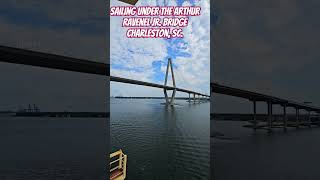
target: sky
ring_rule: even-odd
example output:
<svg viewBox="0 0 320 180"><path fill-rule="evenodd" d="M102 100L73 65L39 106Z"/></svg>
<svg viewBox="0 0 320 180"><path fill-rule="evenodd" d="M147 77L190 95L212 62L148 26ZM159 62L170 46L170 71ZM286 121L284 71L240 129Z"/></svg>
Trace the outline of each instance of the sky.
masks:
<svg viewBox="0 0 320 180"><path fill-rule="evenodd" d="M164 84L165 73L167 64L167 59L171 58L173 62L174 73L177 87L184 88L208 94L210 90L209 86L210 80L210 0L192 1L177 0L179 1L150 0L138 1L137 6L178 6L201 6L201 16L197 17L190 17L189 22L189 26L183 29L185 37L182 39L137 39L130 39L126 38L126 29L121 27L121 22L123 17L111 17L110 24L110 53L111 75L121 77L139 80L161 84ZM163 90L159 89L111 82L111 96L163 96ZM111 0L111 5L116 6L121 6L128 5L117 0ZM187 96L187 94L180 93L176 96ZM173 84L169 75L169 85Z"/></svg>
<svg viewBox="0 0 320 180"><path fill-rule="evenodd" d="M0 45L15 47L50 53L102 62L106 63L108 60L107 56L106 11L106 2L102 1L80 0L57 1L45 0L40 1L36 0L21 1L15 0L2 0L0 8ZM107 78L84 74L19 65L0 63L0 100L0 110L16 110L19 108L25 108L30 104L37 104L42 111L62 111L66 110L81 111L106 111L107 107L106 96L109 90L107 83Z"/></svg>
<svg viewBox="0 0 320 180"><path fill-rule="evenodd" d="M196 17L184 32L187 36L183 41L172 42L161 39L155 39L140 41L123 38L124 33L112 33L125 31L117 26L118 21L112 19L111 31L112 36L111 61L111 74L123 77L162 83L167 57L172 57L175 67L177 86L190 88L203 92L207 92L209 83L209 62L212 70L211 80L222 84L288 98L297 101L312 101L314 105L320 106L319 63L320 56L319 15L320 2L313 0L308 1L294 0L259 0L255 1L243 0L215 0L213 4L215 10L210 12L217 17L210 20L214 23L213 41L211 42L212 64L208 61L209 51L209 16ZM107 52L106 15L106 2L83 0L53 1L45 0L41 1L35 0L24 1L10 0L3 0L0 9L0 44L51 53L103 62L108 62ZM104 98L109 89L105 85L107 78L70 72L17 65L0 63L0 80L1 84L0 97L0 110L15 109L21 106L25 107L30 103L39 105L42 110L64 110L68 109L100 111L105 109L107 103ZM250 112L252 108L250 102L241 99L215 95L213 106L216 112ZM163 96L163 90L112 83L112 95L153 96ZM205 10L205 14L209 15L209 1L198 1ZM155 1L149 0L138 2L158 4L165 3L159 0ZM265 104L259 103L258 110L265 110Z"/></svg>
<svg viewBox="0 0 320 180"><path fill-rule="evenodd" d="M222 84L281 97L300 102L311 101L315 105L320 106L319 62L320 56L320 38L319 34L320 26L319 20L320 14L320 2L313 0L309 1L293 0L258 0L254 1L246 0L241 1L235 0L216 0L214 4L217 17L214 27L212 51L213 51L212 80ZM214 102L212 105L215 112L252 112L252 106L250 102L237 98L228 97L219 95L214 95ZM266 112L266 103L258 103L258 112ZM275 108L275 111L279 111L279 108Z"/></svg>

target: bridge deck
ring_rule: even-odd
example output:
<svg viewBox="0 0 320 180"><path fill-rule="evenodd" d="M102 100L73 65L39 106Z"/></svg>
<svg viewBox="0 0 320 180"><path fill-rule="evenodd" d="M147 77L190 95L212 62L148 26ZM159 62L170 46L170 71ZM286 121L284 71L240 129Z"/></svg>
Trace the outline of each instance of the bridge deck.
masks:
<svg viewBox="0 0 320 180"><path fill-rule="evenodd" d="M38 52L22 49L14 48L10 47L0 46L0 62L4 62L18 64L28 65L41 67L55 69L65 70L92 74L108 76L110 75L110 65L108 64L96 62L74 58ZM129 79L118 77L110 76L111 81L140 85L158 88L170 90L176 89L177 91L199 95L210 97L204 94L189 90L180 88L175 88L170 86L166 86L158 84Z"/></svg>
<svg viewBox="0 0 320 180"><path fill-rule="evenodd" d="M152 87L159 88L163 89L172 90L176 89L178 91L193 94L209 97L210 96L201 93L195 92L193 91L180 88L176 88L169 86L147 82L141 81L130 79L118 77L112 76L110 76L110 81L125 83L139 85L147 86Z"/></svg>
<svg viewBox="0 0 320 180"><path fill-rule="evenodd" d="M4 62L17 64L21 64L42 67L47 68L64 70L92 74L109 76L109 65L107 64L74 58L63 56L33 51L21 49L3 46L0 46L0 62Z"/></svg>
<svg viewBox="0 0 320 180"><path fill-rule="evenodd" d="M217 83L211 83L212 91L214 93L222 94L247 99L253 101L259 101L270 102L274 104L280 104L285 105L288 107L294 107L296 108L303 109L311 111L320 112L320 108L302 103L297 102L269 95L259 93L246 90L239 89L227 86L222 85Z"/></svg>
<svg viewBox="0 0 320 180"><path fill-rule="evenodd" d="M62 56L38 52L10 47L0 46L0 62L4 62L17 64L21 64L35 66L47 68L64 70L85 73L100 75L109 76L111 81L133 84L146 86L165 89L171 90L176 89L177 91L194 94L200 95L208 97L210 96L204 94L180 88L176 88L169 86L129 79L111 76L110 75L109 64L102 63ZM221 85L217 83L211 83L211 88L213 93L217 93L232 96L248 99L254 101L261 101L270 102L274 104L280 104L306 110L313 111L320 113L320 108L297 102L277 97L255 92L244 90L226 86Z"/></svg>

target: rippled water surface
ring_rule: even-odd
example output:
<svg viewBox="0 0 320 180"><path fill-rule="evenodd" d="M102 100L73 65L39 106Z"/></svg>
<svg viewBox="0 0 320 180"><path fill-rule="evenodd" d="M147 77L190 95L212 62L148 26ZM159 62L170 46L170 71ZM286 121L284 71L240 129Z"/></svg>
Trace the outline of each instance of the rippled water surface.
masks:
<svg viewBox="0 0 320 180"><path fill-rule="evenodd" d="M106 144L106 118L48 118L0 117L0 180L51 180L55 179L68 180L74 179L81 180L105 179L107 166L106 159L108 154Z"/></svg>
<svg viewBox="0 0 320 180"><path fill-rule="evenodd" d="M111 116L110 123L112 152L121 148L128 156L128 165L127 180L133 180L154 179L167 180L174 179L178 180L209 179L209 169L210 141L209 137L210 129L209 112L210 110L209 103L194 104L190 104L184 100L177 100L175 107L168 107L162 104L163 100L127 99L111 99Z"/></svg>
<svg viewBox="0 0 320 180"><path fill-rule="evenodd" d="M212 129L220 136L211 139L212 143L211 160L212 164L211 169L215 180L290 180L315 180L320 179L320 174L318 166L320 161L320 127L315 127L311 128L303 127L298 130L295 128L289 128L286 134L282 129L274 129L273 133L269 134L264 130L259 130L255 132L251 129L241 127L248 122L220 121L215 121L211 120Z"/></svg>

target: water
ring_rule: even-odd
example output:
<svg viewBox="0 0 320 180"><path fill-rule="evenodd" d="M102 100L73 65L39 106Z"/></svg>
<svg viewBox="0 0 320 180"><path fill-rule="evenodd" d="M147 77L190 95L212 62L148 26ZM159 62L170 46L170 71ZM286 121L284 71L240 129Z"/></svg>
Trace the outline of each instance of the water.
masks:
<svg viewBox="0 0 320 180"><path fill-rule="evenodd" d="M165 100L145 99L111 99L111 117L110 121L111 139L111 150L115 151L121 148L128 156L127 175L127 180L149 180L154 179L165 180L186 180L201 179L205 180L209 179L210 169L210 141L209 137L210 129L209 112L210 110L209 103L194 104L190 104L183 100L176 100L177 105L173 107L168 107L162 104Z"/></svg>
<svg viewBox="0 0 320 180"><path fill-rule="evenodd" d="M29 180L34 179L38 180L69 179L85 180L100 179L105 179L106 175L107 162L108 154L106 144L106 118L50 118L0 117L0 180Z"/></svg>
<svg viewBox="0 0 320 180"><path fill-rule="evenodd" d="M275 129L271 135L268 135L266 131L260 130L254 133L252 129L243 128L242 125L246 124L245 122L223 121L211 121L211 128L220 133L225 135L221 138L211 138L212 146L212 152L211 160L212 164L211 169L215 180L265 180L275 179L276 180L299 180L303 179L308 180L320 179L320 174L318 167L320 160L319 152L320 148L320 128L315 127L311 129L307 128L303 128L298 130L291 128L285 134L282 129Z"/></svg>

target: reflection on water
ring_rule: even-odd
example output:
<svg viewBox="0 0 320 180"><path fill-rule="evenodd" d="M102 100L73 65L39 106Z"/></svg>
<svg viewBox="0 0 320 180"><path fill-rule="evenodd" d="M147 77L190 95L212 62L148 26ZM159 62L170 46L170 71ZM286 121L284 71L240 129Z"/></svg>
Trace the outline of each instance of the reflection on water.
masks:
<svg viewBox="0 0 320 180"><path fill-rule="evenodd" d="M318 168L320 160L319 152L320 148L320 128L316 127L311 129L307 128L302 128L298 130L291 128L285 134L282 129L274 129L274 133L269 135L266 131L260 130L255 132L251 129L241 127L247 122L221 121L215 121L211 120L211 128L217 133L224 135L217 138L211 138L212 148L211 163L212 161L211 171L215 180L265 180L275 179L276 180L302 180L300 179L311 180L320 179L320 174Z"/></svg>
<svg viewBox="0 0 320 180"><path fill-rule="evenodd" d="M106 175L106 159L107 155L106 138L106 118L50 118L0 117L0 180L30 180L37 179L41 180L64 179L90 180L95 179L105 179Z"/></svg>
<svg viewBox="0 0 320 180"><path fill-rule="evenodd" d="M205 180L209 179L209 156L210 152L209 137L210 130L209 121L209 103L195 104L190 104L182 100L177 100L175 107L162 105L163 100L127 99L111 99L111 118L110 123L112 152L121 148L128 156L128 169L127 176L128 180L157 179L176 179L178 180L201 179Z"/></svg>

